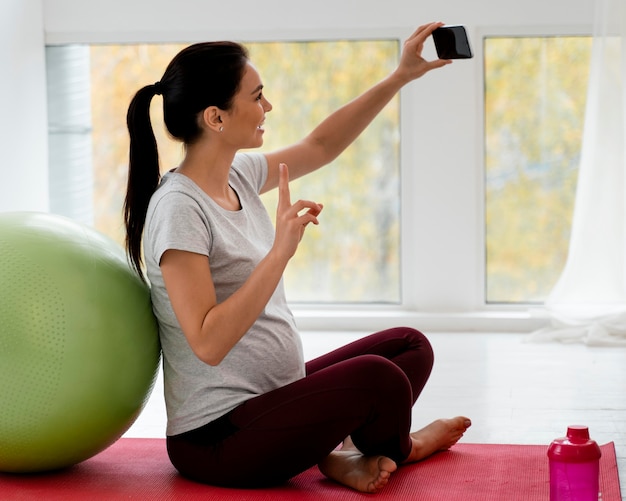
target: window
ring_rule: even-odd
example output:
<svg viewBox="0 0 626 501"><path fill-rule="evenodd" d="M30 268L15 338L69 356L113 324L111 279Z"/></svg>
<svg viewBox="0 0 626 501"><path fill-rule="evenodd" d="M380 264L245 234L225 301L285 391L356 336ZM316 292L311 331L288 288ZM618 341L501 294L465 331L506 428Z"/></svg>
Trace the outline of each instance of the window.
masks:
<svg viewBox="0 0 626 501"><path fill-rule="evenodd" d="M288 297L295 302L363 303L400 303L400 137L399 98L395 98L375 120L365 133L333 164L292 184L292 198L312 199L325 204L320 226L309 229L285 276ZM94 45L48 47L50 119L50 135L64 138L57 149L62 151L51 164L69 165L67 151L78 150L84 153L74 158L75 172L90 172L87 181L81 180L81 193L90 195L76 202L73 213L91 214L95 228L123 243L123 228L121 212L127 175L128 140L125 119L128 104L134 92L142 86L159 80L167 64L184 45ZM267 117L264 151L298 140L331 112L389 73L397 63L399 55L398 40L360 40L352 41L257 43L246 44L265 84L264 92L275 108ZM181 145L170 140L163 128L160 97L153 100L153 120L163 171L175 167L181 159ZM90 90L86 105L61 99L65 85L56 85L55 80L74 81L75 89ZM56 188L51 184L52 209L60 213L71 198L60 183ZM276 193L263 196L270 214L274 215L277 198ZM50 175L52 179L66 179L67 172ZM79 115L80 127L68 122ZM79 113L68 112L68 106L77 108Z"/></svg>
<svg viewBox="0 0 626 501"><path fill-rule="evenodd" d="M561 273L567 254L583 127L591 46L591 37L558 36L554 37L488 37L484 38L485 131L486 299L488 303L540 303L545 299Z"/></svg>

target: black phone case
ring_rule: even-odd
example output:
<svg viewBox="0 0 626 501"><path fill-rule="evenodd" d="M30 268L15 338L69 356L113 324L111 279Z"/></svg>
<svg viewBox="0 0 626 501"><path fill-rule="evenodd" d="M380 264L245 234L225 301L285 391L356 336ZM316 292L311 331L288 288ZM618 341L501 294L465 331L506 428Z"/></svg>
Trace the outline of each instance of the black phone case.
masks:
<svg viewBox="0 0 626 501"><path fill-rule="evenodd" d="M444 26L434 30L432 34L437 54L440 59L468 59L473 57L473 55L465 28L462 26Z"/></svg>

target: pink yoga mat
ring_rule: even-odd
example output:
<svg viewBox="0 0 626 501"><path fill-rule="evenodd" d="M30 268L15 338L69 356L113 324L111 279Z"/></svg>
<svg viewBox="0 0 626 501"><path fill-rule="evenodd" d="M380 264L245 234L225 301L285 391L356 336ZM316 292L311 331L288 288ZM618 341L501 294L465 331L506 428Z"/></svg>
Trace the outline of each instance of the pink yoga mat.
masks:
<svg viewBox="0 0 626 501"><path fill-rule="evenodd" d="M458 444L449 451L439 453L424 461L399 468L383 491L373 495L363 494L333 483L322 476L316 468L311 468L281 487L259 490L224 489L194 483L179 476L169 462L163 439L121 439L102 453L74 467L56 473L20 475L0 474L0 499L14 501L30 500L47 501L64 500L115 501L124 500L177 501L221 501L225 500L258 501L330 500L337 501L361 500L472 501L549 501L547 445L529 445ZM603 501L621 501L620 489L614 444L610 443L601 446L600 483Z"/></svg>

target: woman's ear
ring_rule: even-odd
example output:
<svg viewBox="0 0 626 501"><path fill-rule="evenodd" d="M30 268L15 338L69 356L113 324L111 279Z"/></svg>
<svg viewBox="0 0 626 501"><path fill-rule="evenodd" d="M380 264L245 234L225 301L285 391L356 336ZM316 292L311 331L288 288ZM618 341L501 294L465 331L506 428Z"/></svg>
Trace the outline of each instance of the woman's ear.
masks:
<svg viewBox="0 0 626 501"><path fill-rule="evenodd" d="M210 106L204 110L202 115L204 126L207 127L216 132L221 132L223 129L223 125L221 115L224 111L215 106Z"/></svg>

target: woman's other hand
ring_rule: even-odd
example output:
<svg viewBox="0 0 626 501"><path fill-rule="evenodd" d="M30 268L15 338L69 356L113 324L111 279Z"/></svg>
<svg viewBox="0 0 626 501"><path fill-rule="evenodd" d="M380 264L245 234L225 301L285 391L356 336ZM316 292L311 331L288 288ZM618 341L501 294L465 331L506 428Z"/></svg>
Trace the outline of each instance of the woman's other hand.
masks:
<svg viewBox="0 0 626 501"><path fill-rule="evenodd" d="M279 166L279 194L276 218L276 233L275 237L274 248L282 256L288 260L295 254L297 247L303 236L306 226L310 223L319 224L317 217L323 209L323 205L307 200L299 200L293 204L291 203L289 185L289 172L286 164L282 163Z"/></svg>

